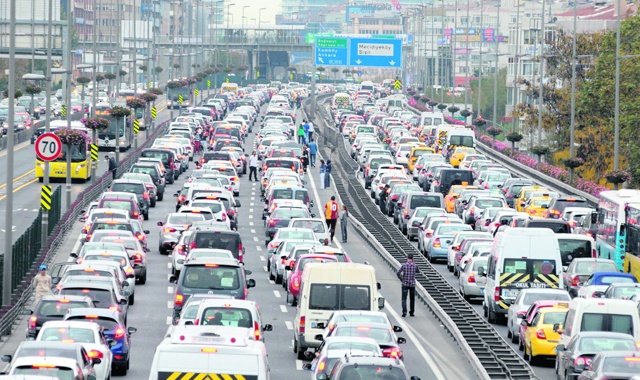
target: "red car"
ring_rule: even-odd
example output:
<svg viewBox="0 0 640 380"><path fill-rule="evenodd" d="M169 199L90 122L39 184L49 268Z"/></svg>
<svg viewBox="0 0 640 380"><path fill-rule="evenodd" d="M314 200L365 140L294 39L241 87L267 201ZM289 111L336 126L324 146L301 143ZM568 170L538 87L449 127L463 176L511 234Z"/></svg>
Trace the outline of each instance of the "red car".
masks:
<svg viewBox="0 0 640 380"><path fill-rule="evenodd" d="M287 301L293 305L296 305L299 292L303 269L306 264L312 262L316 263L321 262L338 262L337 257L332 255L318 254L306 254L301 256L298 260L290 260L285 269L290 271L287 280L288 287L287 288Z"/></svg>

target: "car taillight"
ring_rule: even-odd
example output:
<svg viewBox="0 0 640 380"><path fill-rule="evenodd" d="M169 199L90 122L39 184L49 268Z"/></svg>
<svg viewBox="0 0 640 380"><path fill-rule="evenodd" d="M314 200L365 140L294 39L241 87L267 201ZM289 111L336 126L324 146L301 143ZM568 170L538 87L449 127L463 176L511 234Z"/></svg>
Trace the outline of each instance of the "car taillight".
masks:
<svg viewBox="0 0 640 380"><path fill-rule="evenodd" d="M490 220L488 220L485 222L485 226L489 226L490 224Z"/></svg>
<svg viewBox="0 0 640 380"><path fill-rule="evenodd" d="M505 196L510 199L513 198L513 195L510 193Z"/></svg>
<svg viewBox="0 0 640 380"><path fill-rule="evenodd" d="M587 367L591 365L592 359L587 357L582 357L578 356L580 357L575 358L574 362L574 366L583 366Z"/></svg>
<svg viewBox="0 0 640 380"><path fill-rule="evenodd" d="M433 231L432 230L428 230L427 232L426 230L425 236L427 237L431 237L433 235Z"/></svg>
<svg viewBox="0 0 640 380"><path fill-rule="evenodd" d="M597 257L597 254L595 249L592 249L592 257L595 258ZM587 233L587 236L589 236L589 233Z"/></svg>
<svg viewBox="0 0 640 380"><path fill-rule="evenodd" d="M433 243L433 247L435 248L439 248L441 247L440 238L436 238Z"/></svg>
<svg viewBox="0 0 640 380"><path fill-rule="evenodd" d="M475 277L473 273L472 273L468 276L467 281L469 283L476 283Z"/></svg>
<svg viewBox="0 0 640 380"><path fill-rule="evenodd" d="M38 318L35 316L31 316L29 319L28 326L29 324L29 329L36 329L36 325Z"/></svg>
<svg viewBox="0 0 640 380"><path fill-rule="evenodd" d="M578 285L580 281L580 280L579 276L574 276L572 279L571 285L574 286L578 286Z"/></svg>
<svg viewBox="0 0 640 380"><path fill-rule="evenodd" d="M119 312L120 310L121 309L117 306L112 306L108 308L108 309L112 311Z"/></svg>
<svg viewBox="0 0 640 380"><path fill-rule="evenodd" d="M97 359L95 358L102 359L103 357L103 356L102 352L96 350L92 350L86 353L90 359Z"/></svg>
<svg viewBox="0 0 640 380"><path fill-rule="evenodd" d="M176 246L179 255L183 255L187 254L185 252L185 246L183 244Z"/></svg>
<svg viewBox="0 0 640 380"><path fill-rule="evenodd" d="M174 228L170 227L165 227L163 230L164 233L171 233L176 232L178 231Z"/></svg>
<svg viewBox="0 0 640 380"><path fill-rule="evenodd" d="M390 347L392 348L386 348L382 350L383 356L393 358L399 358L400 356L400 351L399 349L395 347Z"/></svg>
<svg viewBox="0 0 640 380"><path fill-rule="evenodd" d="M184 297L182 294L176 294L174 298L174 306L181 306L183 305Z"/></svg>
<svg viewBox="0 0 640 380"><path fill-rule="evenodd" d="M89 224L88 224L84 226L83 229L83 233L87 234L89 232L90 226Z"/></svg>
<svg viewBox="0 0 640 380"><path fill-rule="evenodd" d="M180 195L177 200L178 200L179 203L184 202L186 200L186 196L182 195Z"/></svg>
<svg viewBox="0 0 640 380"><path fill-rule="evenodd" d="M119 327L118 327L115 332L115 339L118 340L124 338L124 336L125 332L123 328Z"/></svg>
<svg viewBox="0 0 640 380"><path fill-rule="evenodd" d="M258 341L260 340L261 336L260 327L256 321L254 321L254 332L255 340Z"/></svg>
<svg viewBox="0 0 640 380"><path fill-rule="evenodd" d="M536 332L536 337L539 339L546 340L546 336L544 330L542 329L538 329Z"/></svg>
<svg viewBox="0 0 640 380"><path fill-rule="evenodd" d="M148 200L149 200L149 197L148 192L145 191L143 194L143 199Z"/></svg>
<svg viewBox="0 0 640 380"><path fill-rule="evenodd" d="M142 263L142 255L138 253L134 255L134 262L137 263Z"/></svg>
<svg viewBox="0 0 640 380"><path fill-rule="evenodd" d="M494 292L494 301L500 301L500 289L499 287L495 287Z"/></svg>
<svg viewBox="0 0 640 380"><path fill-rule="evenodd" d="M299 320L299 332L301 333L305 333L305 328L306 318L305 316L301 316Z"/></svg>
<svg viewBox="0 0 640 380"><path fill-rule="evenodd" d="M134 218L138 218L139 217L139 213L137 212L133 212L133 216Z"/></svg>

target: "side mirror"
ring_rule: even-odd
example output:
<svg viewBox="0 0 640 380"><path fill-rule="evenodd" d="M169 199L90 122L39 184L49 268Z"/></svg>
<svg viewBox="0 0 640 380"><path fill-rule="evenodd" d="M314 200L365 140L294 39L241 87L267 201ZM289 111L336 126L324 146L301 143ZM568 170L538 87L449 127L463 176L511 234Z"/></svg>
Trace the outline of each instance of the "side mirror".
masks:
<svg viewBox="0 0 640 380"><path fill-rule="evenodd" d="M10 363L12 359L12 355L2 355L2 357L0 358L3 362Z"/></svg>
<svg viewBox="0 0 640 380"><path fill-rule="evenodd" d="M145 248L145 252L148 253L152 252L151 251L149 248Z"/></svg>
<svg viewBox="0 0 640 380"><path fill-rule="evenodd" d="M148 235L149 233L150 235L150 231L148 230L143 230L144 234Z"/></svg>
<svg viewBox="0 0 640 380"><path fill-rule="evenodd" d="M179 195L179 193L174 193L173 195L174 197L178 197Z"/></svg>
<svg viewBox="0 0 640 380"><path fill-rule="evenodd" d="M420 377L416 376L412 376L411 375L410 380L421 380Z"/></svg>
<svg viewBox="0 0 640 380"><path fill-rule="evenodd" d="M593 291L592 298L604 298L605 293L603 292L605 291L595 291L594 293Z"/></svg>
<svg viewBox="0 0 640 380"><path fill-rule="evenodd" d="M323 373L319 373L316 377L316 380L328 380L328 375L326 373L322 372Z"/></svg>
<svg viewBox="0 0 640 380"><path fill-rule="evenodd" d="M558 352L562 351L566 351L564 350L566 349L564 344L558 344L556 347L556 351Z"/></svg>
<svg viewBox="0 0 640 380"><path fill-rule="evenodd" d="M316 216L316 214L313 213L309 215L312 217L313 218L317 217Z"/></svg>
<svg viewBox="0 0 640 380"><path fill-rule="evenodd" d="M262 330L265 331L271 331L273 330L273 326L270 324L266 324L262 326Z"/></svg>
<svg viewBox="0 0 640 380"><path fill-rule="evenodd" d="M288 265L286 267L285 265L285 270L291 271L292 269L292 267Z"/></svg>
<svg viewBox="0 0 640 380"><path fill-rule="evenodd" d="M248 288L252 288L256 286L256 283L254 279L251 279L247 280L247 286Z"/></svg>
<svg viewBox="0 0 640 380"><path fill-rule="evenodd" d="M128 327L127 332L130 336L131 335L137 332L137 328L133 327Z"/></svg>
<svg viewBox="0 0 640 380"><path fill-rule="evenodd" d="M236 200L235 203L235 207L236 207L240 208L241 206L241 202L238 200Z"/></svg>
<svg viewBox="0 0 640 380"><path fill-rule="evenodd" d="M559 333L561 332L560 324L558 323L557 323L553 325L553 331Z"/></svg>
<svg viewBox="0 0 640 380"><path fill-rule="evenodd" d="M135 278L135 274L133 273L128 273L126 276L126 278Z"/></svg>
<svg viewBox="0 0 640 380"><path fill-rule="evenodd" d="M402 337L400 337L397 339L397 343L400 344L404 344L406 343L406 339Z"/></svg>
<svg viewBox="0 0 640 380"><path fill-rule="evenodd" d="M322 334L318 334L314 336L314 338L317 342L318 341L322 342L324 339L323 335Z"/></svg>
<svg viewBox="0 0 640 380"><path fill-rule="evenodd" d="M99 358L95 358L93 359L92 360L92 364L94 365L98 365L103 361ZM87 377L90 379L91 379L91 376ZM95 379L95 377L92 378Z"/></svg>
<svg viewBox="0 0 640 380"><path fill-rule="evenodd" d="M122 304L123 306L128 304L128 301L125 299L124 299L119 302L121 306Z"/></svg>
<svg viewBox="0 0 640 380"><path fill-rule="evenodd" d="M177 284L177 280L178 280L177 276L173 275L172 274L169 278L169 282L175 284Z"/></svg>
<svg viewBox="0 0 640 380"><path fill-rule="evenodd" d="M486 276L486 272L484 267L482 266L481 265L478 269L478 275L483 277Z"/></svg>
<svg viewBox="0 0 640 380"><path fill-rule="evenodd" d="M22 315L32 315L33 313L33 311L29 309L25 309L22 311Z"/></svg>
<svg viewBox="0 0 640 380"><path fill-rule="evenodd" d="M321 323L317 323L316 326L319 329L325 329L326 325L324 322L319 322Z"/></svg>
<svg viewBox="0 0 640 380"><path fill-rule="evenodd" d="M125 280L125 281L122 282L122 286L125 287L126 287L130 286L129 282Z"/></svg>
<svg viewBox="0 0 640 380"><path fill-rule="evenodd" d="M394 324L393 329L393 331L396 332L401 332L404 330L399 326L395 326Z"/></svg>
<svg viewBox="0 0 640 380"><path fill-rule="evenodd" d="M381 296L379 296L378 299L378 309L383 309L385 305L385 298Z"/></svg>
<svg viewBox="0 0 640 380"><path fill-rule="evenodd" d="M528 321L525 319L523 319L520 324L521 326L528 327L529 325Z"/></svg>
<svg viewBox="0 0 640 380"><path fill-rule="evenodd" d="M376 285L377 286L377 290L381 290L381 285L378 281Z"/></svg>
<svg viewBox="0 0 640 380"><path fill-rule="evenodd" d="M158 223L157 221L157 226L163 226L164 224L164 222L160 221Z"/></svg>

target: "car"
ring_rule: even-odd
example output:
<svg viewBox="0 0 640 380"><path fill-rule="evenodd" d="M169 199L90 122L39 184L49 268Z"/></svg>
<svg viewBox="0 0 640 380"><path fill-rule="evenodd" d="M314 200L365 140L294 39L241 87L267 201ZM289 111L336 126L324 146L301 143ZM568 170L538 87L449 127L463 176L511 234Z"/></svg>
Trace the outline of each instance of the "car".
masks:
<svg viewBox="0 0 640 380"><path fill-rule="evenodd" d="M143 218L137 200L131 199L127 199L117 198L113 197L115 193L108 193L108 197L102 197L98 203L96 207L98 208L117 209L126 210L129 214L130 219L138 219Z"/></svg>
<svg viewBox="0 0 640 380"><path fill-rule="evenodd" d="M434 230L431 239L429 240L429 244L425 245L426 258L432 263L434 263L438 260L447 259L448 248L451 244L456 234L462 231L468 231L472 230L470 225L459 223L448 223L445 221L439 224Z"/></svg>
<svg viewBox="0 0 640 380"><path fill-rule="evenodd" d="M330 245L330 232L327 226L326 222L321 219L317 218L298 218L292 219L289 223L288 228L303 228L308 229L312 229L317 241L321 244L326 245Z"/></svg>
<svg viewBox="0 0 640 380"><path fill-rule="evenodd" d="M640 284L636 283L612 283L606 290L602 292L596 292L592 295L595 297L599 296L603 298L626 299L637 299L640 294Z"/></svg>
<svg viewBox="0 0 640 380"><path fill-rule="evenodd" d="M43 297L34 305L33 310L29 309L24 309L24 314L29 315L26 333L27 340L32 340L36 338L43 324L50 321L61 320L69 309L80 307L94 307L94 304L90 298L82 295L75 296L49 295Z"/></svg>
<svg viewBox="0 0 640 380"><path fill-rule="evenodd" d="M100 219L104 220L113 219L130 220L129 214L126 210L122 210L107 208L93 208L88 212L86 217L82 221L86 223L81 231L81 235L86 235L91 228L91 224L96 221L94 220Z"/></svg>
<svg viewBox="0 0 640 380"><path fill-rule="evenodd" d="M554 306L539 309L533 317L531 321L522 321L522 325L526 323L526 327L523 338L524 346L524 357L529 360L529 364L536 365L541 358L555 358L556 354L556 347L560 338L560 334L555 326L562 326L569 309L564 305L559 304Z"/></svg>
<svg viewBox="0 0 640 380"><path fill-rule="evenodd" d="M65 317L64 321L87 321L96 323L102 328L107 341L111 341L110 346L113 357L111 372L117 376L125 376L130 365L131 335L138 331L135 327L126 327L126 323L118 312L110 309L82 308L77 308L70 311Z"/></svg>
<svg viewBox="0 0 640 380"><path fill-rule="evenodd" d="M188 254L184 262L188 262L192 260L200 260L204 258L224 258L235 259L234 254L230 250L222 249L198 248L188 250Z"/></svg>
<svg viewBox="0 0 640 380"><path fill-rule="evenodd" d="M569 292L572 297L577 297L580 289L589 278L591 274L598 272L614 272L618 271L618 267L614 261L609 259L595 258L577 258L572 260L572 261L562 275L562 282L565 290Z"/></svg>
<svg viewBox="0 0 640 380"><path fill-rule="evenodd" d="M245 251L242 238L240 232L228 230L226 226L212 225L207 222L200 222L193 224L190 230L194 232L187 238L185 248L187 252L195 248L223 249L231 251L235 259L242 263Z"/></svg>
<svg viewBox="0 0 640 380"><path fill-rule="evenodd" d="M291 252L284 270L288 271L286 284L287 294L287 302L293 306L297 305L298 297L300 289L302 277L302 273L307 263L317 263L336 262L338 261L336 257L331 255L315 254L303 254L295 258Z"/></svg>
<svg viewBox="0 0 640 380"><path fill-rule="evenodd" d="M151 203L149 193L145 184L143 181L130 179L115 179L112 183L107 193L107 197L109 192L126 192L136 194L144 220L148 220L149 216L149 210Z"/></svg>
<svg viewBox="0 0 640 380"><path fill-rule="evenodd" d="M263 324L259 306L257 302L248 300L244 300L217 298L205 298L200 304L196 316L194 324L204 326L218 326L248 328L250 331L249 335L253 340L264 341L264 332L272 331L273 327L271 324Z"/></svg>
<svg viewBox="0 0 640 380"><path fill-rule="evenodd" d="M466 204L466 208L462 213L462 220L466 223L471 225L475 227L477 221L481 214L485 209L490 207L507 208L506 201L502 197L490 196L479 196L479 195L470 198Z"/></svg>
<svg viewBox="0 0 640 380"><path fill-rule="evenodd" d="M321 324L320 328L324 328L323 336L328 337L330 331L333 330L337 323L349 322L380 323L388 325L389 329L395 332L403 332L402 328L399 326L392 325L387 314L383 312L377 311L351 310L337 310L332 313L325 324Z"/></svg>
<svg viewBox="0 0 640 380"><path fill-rule="evenodd" d="M147 235L151 232L148 230L144 230L141 223L137 220L128 220L120 219L116 220L106 219L96 219L92 224L85 238L86 242L100 241L106 238L120 236L128 236L130 235L138 239L144 248L147 249Z"/></svg>
<svg viewBox="0 0 640 380"><path fill-rule="evenodd" d="M488 239L487 241L491 242L491 236L485 232L475 231L459 231L455 236L451 244L448 249L447 256L447 268L449 272L453 272L454 270L455 257L459 250L460 250L461 244L466 238L481 238Z"/></svg>
<svg viewBox="0 0 640 380"><path fill-rule="evenodd" d="M403 360L403 352L399 345L406 343L406 339L401 337L396 337L395 333L388 323L373 322L347 321L345 322L336 322L333 328L327 332L326 336L319 334L315 336L315 339L322 342L326 338L335 336L340 337L348 336L351 337L362 337L374 339L379 345L382 351L384 357Z"/></svg>
<svg viewBox="0 0 640 380"><path fill-rule="evenodd" d="M36 341L73 343L80 343L87 351L88 356L91 360L96 359L100 359L100 361L94 361L93 365L96 373L96 378L102 380L110 380L111 376L113 356L110 346L102 326L92 322L74 321L64 321L50 321L45 323L42 327L41 331L36 340Z"/></svg>
<svg viewBox="0 0 640 380"><path fill-rule="evenodd" d="M543 217L556 219L560 219L561 216L565 208L570 207L588 207L588 202L585 198L577 196L560 196L553 199L550 203L548 207L544 212Z"/></svg>
<svg viewBox="0 0 640 380"><path fill-rule="evenodd" d="M205 220L205 216L200 213L181 213L178 212L174 213L169 213L163 221L156 222L158 226L162 227L159 232L159 251L161 255L167 255L169 251L173 249L177 243L182 233L190 227L192 223Z"/></svg>
<svg viewBox="0 0 640 380"><path fill-rule="evenodd" d="M483 297L486 283L486 278L478 273L479 268L482 267L487 268L488 262L488 257L472 257L465 265L459 273L459 292L468 302L473 297Z"/></svg>
<svg viewBox="0 0 640 380"><path fill-rule="evenodd" d="M280 228L288 226L290 221L297 218L313 218L316 216L309 212L306 206L299 207L285 206L281 206L272 211L266 219L265 240L265 248L273 240L277 232ZM315 240L315 235L312 230L310 230L312 235L310 240Z"/></svg>
<svg viewBox="0 0 640 380"><path fill-rule="evenodd" d="M507 337L511 339L512 343L517 343L520 338L520 328L522 320L531 306L533 304L538 301L560 301L569 302L571 298L565 290L557 289L551 289L544 288L540 289L524 289L520 291L518 295L508 309L507 318L507 326L508 332Z"/></svg>
<svg viewBox="0 0 640 380"><path fill-rule="evenodd" d="M146 283L147 275L147 264L148 260L147 253L151 251L147 248L145 249L140 242L140 240L135 238L113 238L109 237L102 240L103 243L109 243L122 244L125 248L129 256L130 262L133 266L136 281L141 285Z"/></svg>
<svg viewBox="0 0 640 380"><path fill-rule="evenodd" d="M316 379L319 380L326 380L330 379L335 380L364 379L375 379L380 378L421 380L416 376L409 376L405 367L401 360L386 357L358 356L344 355L334 366L330 374L320 373Z"/></svg>
<svg viewBox="0 0 640 380"><path fill-rule="evenodd" d="M581 285L583 285L578 291L578 297L586 298L599 297L608 287L610 285L614 283L637 283L635 276L629 273L611 272L596 272L589 276L589 278Z"/></svg>
<svg viewBox="0 0 640 380"><path fill-rule="evenodd" d="M280 242L276 248L272 251L270 249L267 260L267 269L269 276L269 280L275 281L276 284L282 284L285 274L285 268L289 262L288 258L293 247L298 245L313 246L315 243L315 239L287 239Z"/></svg>
<svg viewBox="0 0 640 380"><path fill-rule="evenodd" d="M113 285L106 283L91 283L87 284L75 282L60 283L59 294L66 296L78 295L80 296L84 295L90 297L95 306L94 310L105 309L116 311L126 323L128 308L128 303L126 299L123 300L119 299L113 286Z"/></svg>
<svg viewBox="0 0 640 380"><path fill-rule="evenodd" d="M78 343L74 344L53 342L36 342L41 348L29 349L33 353L28 356L18 356L19 348L16 353L15 358L11 358L11 365L8 374L13 376L18 379L31 379L31 375L50 375L55 377L45 379L60 379L60 377L70 379L90 379L95 378L96 374L94 367L94 363L100 362L100 359L90 359L85 349ZM60 354L56 356L45 356L47 351L53 351ZM68 346L65 349L60 347L52 348L53 344ZM35 379L41 380L41 376ZM44 347L44 343L49 343ZM62 350L67 351L62 354ZM10 354L5 356L10 358ZM38 355L42 352L43 356Z"/></svg>
<svg viewBox="0 0 640 380"><path fill-rule="evenodd" d="M444 214L445 210L441 208L437 207L417 207L411 214L406 224L407 226L406 233L408 241L412 241L414 238L418 238L421 224L426 217L432 214Z"/></svg>
<svg viewBox="0 0 640 380"><path fill-rule="evenodd" d="M444 196L445 208L447 212L452 213L454 212L455 202L460 194L464 189L477 189L477 186L463 185L454 185L450 187L448 194Z"/></svg>
<svg viewBox="0 0 640 380"><path fill-rule="evenodd" d="M625 351L607 351L597 354L592 361L588 369L581 373L577 380L586 380L619 379L636 379L640 370L640 355L634 350L627 350Z"/></svg>
<svg viewBox="0 0 640 380"><path fill-rule="evenodd" d="M543 308L554 307L559 305L562 307L568 307L569 303L567 301L549 300L541 300L535 302L528 308L526 312L522 317L521 323L518 327L518 349L523 352L525 347L524 342L524 336L525 332L529 325L533 320L539 310Z"/></svg>
<svg viewBox="0 0 640 380"><path fill-rule="evenodd" d="M179 276L171 275L169 279L170 283L176 284L174 294L173 319L178 318L184 304L192 295L207 293L231 296L237 299L246 299L248 295L248 289L255 286L255 280L246 278L247 274L251 276L252 272L244 269L242 265L235 259L211 258L195 261L185 262Z"/></svg>
<svg viewBox="0 0 640 380"><path fill-rule="evenodd" d="M324 340L318 348L316 354L307 350L308 356L312 358L312 362L303 365L303 369L312 371L312 379L317 379L320 374L330 374L338 361L346 355L356 355L359 357L370 356L381 357L383 356L380 348L376 341L370 338L340 337L332 337Z"/></svg>
<svg viewBox="0 0 640 380"><path fill-rule="evenodd" d="M566 346L558 343L555 370L559 379L574 379L590 368L593 358L598 354L608 351L638 351L639 349L636 343L631 335L616 332L590 331L584 331L575 335Z"/></svg>
<svg viewBox="0 0 640 380"><path fill-rule="evenodd" d="M163 193L159 195L159 188L156 184L151 175L143 173L133 173L129 172L125 173L121 176L121 179L126 180L131 180L142 181L145 185L149 194L150 207L155 207L158 200L158 198L163 199ZM162 188L162 192L164 192L164 185Z"/></svg>

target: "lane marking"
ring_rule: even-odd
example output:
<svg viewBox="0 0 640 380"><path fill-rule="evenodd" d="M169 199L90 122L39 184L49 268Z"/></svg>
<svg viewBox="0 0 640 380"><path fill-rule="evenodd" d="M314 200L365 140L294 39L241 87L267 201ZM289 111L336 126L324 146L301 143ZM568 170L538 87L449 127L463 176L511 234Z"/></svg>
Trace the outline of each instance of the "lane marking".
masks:
<svg viewBox="0 0 640 380"><path fill-rule="evenodd" d="M264 272L268 272L267 266L263 266L263 268Z"/></svg>
<svg viewBox="0 0 640 380"><path fill-rule="evenodd" d="M169 309L173 309L173 301L167 301L167 308Z"/></svg>
<svg viewBox="0 0 640 380"><path fill-rule="evenodd" d="M251 214L249 215L249 219L253 219L254 216Z"/></svg>
<svg viewBox="0 0 640 380"><path fill-rule="evenodd" d="M254 237L256 236L253 237L254 241L257 241L255 242L259 241L258 237Z"/></svg>
<svg viewBox="0 0 640 380"><path fill-rule="evenodd" d="M280 305L280 308L283 313L287 313L287 309L286 305Z"/></svg>
<svg viewBox="0 0 640 380"><path fill-rule="evenodd" d="M289 330L293 330L294 327L292 322L290 321L286 321L284 322L285 324L287 329Z"/></svg>
<svg viewBox="0 0 640 380"><path fill-rule="evenodd" d="M254 229L249 230L252 232L250 233L256 234L256 230Z"/></svg>
<svg viewBox="0 0 640 380"><path fill-rule="evenodd" d="M250 227L251 226L254 226L254 222L249 222Z"/></svg>
<svg viewBox="0 0 640 380"><path fill-rule="evenodd" d="M259 257L261 261L266 262L266 258L262 255L259 256Z"/></svg>
<svg viewBox="0 0 640 380"><path fill-rule="evenodd" d="M250 205L251 206L255 206L255 203L251 202Z"/></svg>
<svg viewBox="0 0 640 380"><path fill-rule="evenodd" d="M168 286L167 291L168 294L173 294L174 290L175 289L171 286Z"/></svg>
<svg viewBox="0 0 640 380"><path fill-rule="evenodd" d="M174 319L170 316L167 316L166 323L168 325L172 325L172 320Z"/></svg>
<svg viewBox="0 0 640 380"><path fill-rule="evenodd" d="M277 290L273 290L274 296L277 298L281 298L281 295L279 291Z"/></svg>
<svg viewBox="0 0 640 380"><path fill-rule="evenodd" d="M19 176L14 178L12 182L15 182L29 175L30 174L35 173L35 169L33 169ZM0 185L0 189L6 187L7 185L7 183L5 183Z"/></svg>
<svg viewBox="0 0 640 380"><path fill-rule="evenodd" d="M20 144L14 145L14 147L13 151L15 152L25 148L26 147L31 145L30 141L28 141ZM6 149L4 152L0 153L0 157L4 157L8 155L8 151Z"/></svg>
<svg viewBox="0 0 640 380"><path fill-rule="evenodd" d="M172 262L167 262L167 269L172 269Z"/></svg>
<svg viewBox="0 0 640 380"><path fill-rule="evenodd" d="M256 250L259 252L263 251L262 250L262 247L260 246L256 246Z"/></svg>
<svg viewBox="0 0 640 380"><path fill-rule="evenodd" d="M249 210L250 213L253 213L254 211L253 207L252 209L251 207Z"/></svg>
<svg viewBox="0 0 640 380"><path fill-rule="evenodd" d="M304 364L302 360L300 360L296 359L296 370L299 371L304 371L303 368L303 364Z"/></svg>
<svg viewBox="0 0 640 380"><path fill-rule="evenodd" d="M24 184L17 187L13 190L13 193L15 193L30 185L38 181L38 179L36 178ZM2 195L4 196L0 196L0 201L4 200L5 199L7 195Z"/></svg>

